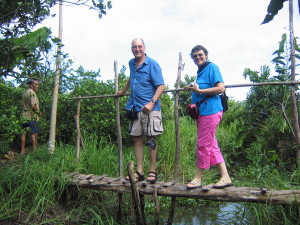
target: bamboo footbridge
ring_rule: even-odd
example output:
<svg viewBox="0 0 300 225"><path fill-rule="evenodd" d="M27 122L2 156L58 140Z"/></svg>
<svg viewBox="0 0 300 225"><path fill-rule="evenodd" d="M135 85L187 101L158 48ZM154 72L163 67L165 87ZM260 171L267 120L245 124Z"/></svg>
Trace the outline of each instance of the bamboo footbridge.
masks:
<svg viewBox="0 0 300 225"><path fill-rule="evenodd" d="M181 72L183 68L181 52L179 55L179 59L176 89L163 91L166 92L175 92L174 110L175 132L175 140L176 148L174 166L174 181L164 182L157 181L154 185L144 181L137 183L133 182L134 178L133 162L129 162L127 167L130 180L128 181L124 180L122 142L119 100L119 96L115 94L111 95L89 96L70 98L70 100L78 100L77 105L77 111L75 117L77 132L77 141L76 162L79 162L80 152L80 147L84 152L84 145L81 134L80 127L80 103L82 99L105 98L115 98L116 116L118 143L119 173L119 177L115 178L105 175L101 175L73 173L65 175L69 186L78 188L95 189L101 191L110 191L117 192L119 197L118 222L122 220L122 197L124 193L128 193L132 195L134 209L136 216L136 224L146 224L144 212L144 195L152 195L154 199L156 214L156 224L159 224L159 204L157 196L162 196L171 197L171 203L167 225L172 224L176 203L176 198L181 197L217 201L260 203L268 205L291 205L300 205L300 190L275 190L264 188L238 187L228 187L224 189L213 189L213 184L208 185L197 189L188 190L185 184L177 183L179 173L180 145L179 112L178 114L179 104L179 92L185 89L180 88L181 78ZM300 82L293 79L289 82L274 82L260 83L241 85L225 85L226 88L269 85L288 85L293 87L300 84ZM115 92L118 93L118 82L117 61L114 62L115 82ZM297 158L300 158L300 149L297 149Z"/></svg>
<svg viewBox="0 0 300 225"><path fill-rule="evenodd" d="M195 189L187 190L186 184L176 183L175 181L163 182L158 181L154 184L151 184L146 181L142 181L135 184L136 188L140 194L142 194L175 197L181 197L217 201L244 202L270 204L284 204L282 205L296 204L300 204L300 190L276 190L264 188L236 187L233 186L222 189L214 189L212 184ZM110 191L124 193L132 193L132 187L131 182L126 180L122 177L113 178L106 175L83 174L75 173L66 175L69 186L74 186L81 188L93 189L103 191Z"/></svg>
<svg viewBox="0 0 300 225"><path fill-rule="evenodd" d="M133 163L129 161L128 168L129 182L122 177L113 178L106 175L82 174L76 172L64 175L67 179L68 185L78 188L82 188L93 189L101 191L110 191L117 192L119 199L118 216L117 221L120 223L122 216L122 208L123 194L127 193L132 195L132 203L135 213L135 224L145 225L146 223L144 209L145 204L144 199L145 194L153 196L155 207L155 214L156 220L155 224L159 224L160 218L159 219L160 210L158 196L172 197L168 221L167 225L172 224L177 196L181 197L206 200L219 201L239 202L258 203L269 205L292 205L294 204L299 205L300 201L300 190L269 190L265 188L235 187L229 187L222 189L213 189L213 184L210 184L201 188L188 190L185 184L177 183L176 181L164 182L156 182L155 184L151 184L145 181L138 182L134 182L134 174Z"/></svg>

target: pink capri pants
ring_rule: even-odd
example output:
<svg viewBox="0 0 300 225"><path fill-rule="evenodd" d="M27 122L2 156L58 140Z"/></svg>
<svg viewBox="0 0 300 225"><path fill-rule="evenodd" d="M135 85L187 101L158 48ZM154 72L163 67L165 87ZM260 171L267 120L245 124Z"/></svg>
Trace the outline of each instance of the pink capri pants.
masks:
<svg viewBox="0 0 300 225"><path fill-rule="evenodd" d="M220 150L218 144L216 137L216 133L218 125L222 119L223 111L218 112L212 115L204 116L199 115L198 119L196 120L198 132L197 144L196 155L196 159L197 167L203 169L208 169L212 166L224 162L224 159Z"/></svg>

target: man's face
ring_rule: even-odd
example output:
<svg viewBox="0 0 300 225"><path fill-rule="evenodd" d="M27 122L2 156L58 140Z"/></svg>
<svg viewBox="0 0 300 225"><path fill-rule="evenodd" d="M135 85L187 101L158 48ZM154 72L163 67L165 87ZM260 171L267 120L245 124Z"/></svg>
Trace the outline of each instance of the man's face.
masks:
<svg viewBox="0 0 300 225"><path fill-rule="evenodd" d="M39 85L38 81L34 80L32 84L30 84L30 88L34 91L37 92L38 90Z"/></svg>
<svg viewBox="0 0 300 225"><path fill-rule="evenodd" d="M201 51L197 51L192 53L192 57L194 61L194 63L198 66L200 66L204 64L207 60L207 54L206 56L203 50L199 50Z"/></svg>
<svg viewBox="0 0 300 225"><path fill-rule="evenodd" d="M132 44L131 48L132 52L136 59L137 58L142 58L145 54L145 47L143 41L139 39L137 39L133 41Z"/></svg>

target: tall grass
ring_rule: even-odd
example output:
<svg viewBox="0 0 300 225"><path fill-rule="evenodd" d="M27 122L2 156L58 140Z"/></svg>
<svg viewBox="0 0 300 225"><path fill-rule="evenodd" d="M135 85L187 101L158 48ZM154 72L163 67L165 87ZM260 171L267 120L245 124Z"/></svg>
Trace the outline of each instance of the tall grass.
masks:
<svg viewBox="0 0 300 225"><path fill-rule="evenodd" d="M109 157L103 157L111 153L111 145L105 145L109 147L103 149L103 156L101 151L98 151L99 155L96 154L94 149L87 148L87 152L82 154L81 160L77 166L75 163L75 148L72 146L59 146L54 155L49 155L46 146L39 148L37 153L24 156L20 156L15 160L7 165L0 168L0 221L4 221L8 224L14 224L18 221L22 221L29 224L42 224L51 221L53 222L53 218L49 219L50 216L56 218L54 224L64 224L68 222L73 222L80 224L87 222L91 219L97 224L113 224L112 219L105 216L101 223L101 219L105 212L104 208L99 207L100 201L98 197L94 198L93 193L88 191L82 191L86 194L83 198L78 190L66 191L67 184L65 174L73 171L103 173L114 174L115 165L111 159L110 163L111 167L107 168L105 160L95 160L100 157L109 161ZM77 208L77 202L80 198L80 204ZM91 202L95 203L88 208ZM70 206L70 201L75 206ZM67 199L69 203L63 201ZM99 212L96 216L94 212ZM57 213L57 209L62 209L58 212ZM91 217L87 217L90 213ZM74 201L74 196L77 196Z"/></svg>
<svg viewBox="0 0 300 225"><path fill-rule="evenodd" d="M0 222L7 224L16 224L21 221L30 224L116 224L114 212L117 208L117 194L92 190L79 190L75 188L67 188L65 174L75 171L92 174L106 174L113 177L118 176L118 151L116 143L112 143L102 138L91 135L84 134L86 152L81 151L79 163L75 163L76 147L68 145L58 145L54 154L48 155L47 146L40 146L37 152L23 156L19 156L14 160L0 167ZM256 152L261 152L254 161L253 165L247 167L239 166L229 158L241 154L235 150L241 145L237 143L229 144L234 141L234 132L240 128L236 123L228 128L221 126L218 131L219 144L226 158L235 186L250 185L254 186L289 188L289 184L299 185L299 170L294 170L289 173L276 168L262 170L257 163L265 157L260 155L265 153L261 151L263 145L256 145ZM179 173L179 182L186 183L193 177L196 167L195 157L196 139L196 128L195 121L189 118L180 118L180 152ZM175 125L173 120L166 120L164 124L164 133L158 139L158 155L157 170L161 181L173 180L176 145L175 144ZM251 204L245 206L252 215L257 215L251 220L259 224L270 224L274 221L279 222L281 217L285 220L283 224L292 224L299 219L299 207L270 206ZM123 162L125 174L127 162L135 160L133 146L123 146ZM219 175L215 168L211 168L205 175L203 179L205 183L211 183L217 181ZM124 224L129 220L131 196L124 196L125 209ZM184 199L179 199L178 203L196 207L200 204L207 204L200 200ZM146 201L146 210L153 212L154 204L150 196ZM163 197L159 197L161 207L169 207L170 199ZM149 168L148 151L146 147L144 162L146 172ZM226 128L233 132L228 133ZM253 146L251 151L255 151Z"/></svg>

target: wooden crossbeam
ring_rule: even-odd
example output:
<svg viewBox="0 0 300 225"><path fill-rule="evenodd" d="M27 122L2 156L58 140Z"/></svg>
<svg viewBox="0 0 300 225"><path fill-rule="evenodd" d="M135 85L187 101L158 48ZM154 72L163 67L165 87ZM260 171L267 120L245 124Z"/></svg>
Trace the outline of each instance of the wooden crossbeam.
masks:
<svg viewBox="0 0 300 225"><path fill-rule="evenodd" d="M154 185L147 182L138 182L137 185L139 192L145 194L152 195L157 191L157 196L181 197L206 200L217 201L240 202L245 202L269 204L280 204L285 205L296 204L300 204L300 190L279 190L244 187L230 187L223 189L216 189L202 190L201 188L189 190L186 188L186 184L176 183L172 181L170 182L156 182ZM104 191L110 191L126 193L131 193L131 185L129 181L125 181L122 177L116 178L108 177L105 175L92 175L90 174L86 175L77 173L73 173L66 176L69 186L74 186L82 188L94 189Z"/></svg>

